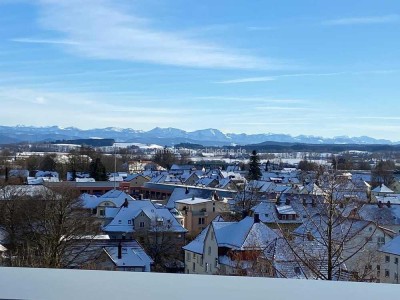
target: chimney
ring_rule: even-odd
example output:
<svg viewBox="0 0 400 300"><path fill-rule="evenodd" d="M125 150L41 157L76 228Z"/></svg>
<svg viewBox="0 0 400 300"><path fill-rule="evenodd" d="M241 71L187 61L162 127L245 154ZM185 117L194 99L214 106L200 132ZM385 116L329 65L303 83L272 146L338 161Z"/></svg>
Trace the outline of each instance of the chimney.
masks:
<svg viewBox="0 0 400 300"><path fill-rule="evenodd" d="M193 194L192 196L192 200L195 200L195 196Z"/></svg>
<svg viewBox="0 0 400 300"><path fill-rule="evenodd" d="M386 203L388 208L392 207L391 206L391 202L390 201L386 201L388 202Z"/></svg>
<svg viewBox="0 0 400 300"><path fill-rule="evenodd" d="M378 201L378 207L381 208L383 207L383 205L381 201Z"/></svg>
<svg viewBox="0 0 400 300"><path fill-rule="evenodd" d="M255 213L254 216L254 223L260 223L260 217L258 213Z"/></svg>
<svg viewBox="0 0 400 300"><path fill-rule="evenodd" d="M122 259L122 246L121 242L119 242L118 247L118 259Z"/></svg>
<svg viewBox="0 0 400 300"><path fill-rule="evenodd" d="M185 194L188 194L189 192L189 188L187 187L186 186Z"/></svg>
<svg viewBox="0 0 400 300"><path fill-rule="evenodd" d="M128 200L126 197L125 200L123 204L122 203L122 207L123 207L127 208L129 204L128 201Z"/></svg>

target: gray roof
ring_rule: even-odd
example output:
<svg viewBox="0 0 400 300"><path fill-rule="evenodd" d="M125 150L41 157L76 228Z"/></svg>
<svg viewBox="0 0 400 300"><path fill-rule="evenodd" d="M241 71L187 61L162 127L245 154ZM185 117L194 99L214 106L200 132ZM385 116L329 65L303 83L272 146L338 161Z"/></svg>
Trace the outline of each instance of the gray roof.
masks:
<svg viewBox="0 0 400 300"><path fill-rule="evenodd" d="M365 220L376 222L381 225L400 225L400 205L391 205L389 208L386 204L380 207L376 204L366 204L361 207L358 213L361 218Z"/></svg>

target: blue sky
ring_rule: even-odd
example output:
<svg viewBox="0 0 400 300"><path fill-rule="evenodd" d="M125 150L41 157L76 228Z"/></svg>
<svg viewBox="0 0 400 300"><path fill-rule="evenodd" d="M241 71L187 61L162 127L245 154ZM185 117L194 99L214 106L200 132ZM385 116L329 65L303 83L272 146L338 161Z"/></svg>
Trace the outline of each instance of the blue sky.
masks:
<svg viewBox="0 0 400 300"><path fill-rule="evenodd" d="M119 0L42 0L36 1L0 0L0 116L2 125L73 126L81 128L118 127L148 130L155 127L175 127L187 130L217 128L225 132L306 134L329 137L341 135L359 136L363 135L400 141L400 1L353 0L317 1L277 0L273 1L221 0Z"/></svg>

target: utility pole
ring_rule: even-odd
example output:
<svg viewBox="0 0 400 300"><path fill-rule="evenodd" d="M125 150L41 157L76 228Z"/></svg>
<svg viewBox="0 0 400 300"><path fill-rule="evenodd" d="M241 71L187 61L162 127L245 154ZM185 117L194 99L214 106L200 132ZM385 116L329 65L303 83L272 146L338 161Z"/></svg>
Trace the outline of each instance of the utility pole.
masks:
<svg viewBox="0 0 400 300"><path fill-rule="evenodd" d="M116 145L114 142L114 190L116 190Z"/></svg>

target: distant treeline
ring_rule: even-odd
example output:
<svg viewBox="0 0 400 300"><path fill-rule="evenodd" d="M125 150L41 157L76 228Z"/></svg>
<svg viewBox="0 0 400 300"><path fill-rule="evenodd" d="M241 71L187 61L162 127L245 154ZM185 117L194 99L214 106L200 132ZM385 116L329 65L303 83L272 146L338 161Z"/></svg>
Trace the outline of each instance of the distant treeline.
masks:
<svg viewBox="0 0 400 300"><path fill-rule="evenodd" d="M351 150L373 152L400 152L400 145L374 144L311 144L295 143L273 142L264 142L259 144L229 146L222 146L218 147L214 146L208 146L207 149L224 149L231 150L237 153L239 149L246 150L247 154L254 150L261 153L266 153L276 152L280 153L287 152L310 152L325 153L323 152L334 153L347 151ZM179 144L174 146L191 149L200 149L205 147L198 144L184 143Z"/></svg>
<svg viewBox="0 0 400 300"><path fill-rule="evenodd" d="M333 153L353 150L360 151L377 152L396 151L400 151L400 145L390 145L368 144L311 144L289 143L269 142L265 142L260 144L248 145L243 146L227 147L229 149L235 149L239 148L244 149L248 151L256 150L258 152L319 152L321 153L326 152Z"/></svg>
<svg viewBox="0 0 400 300"><path fill-rule="evenodd" d="M115 140L113 139L78 139L74 140L58 140L52 143L55 144L74 144L78 145L96 147L100 147L113 146L115 142Z"/></svg>

